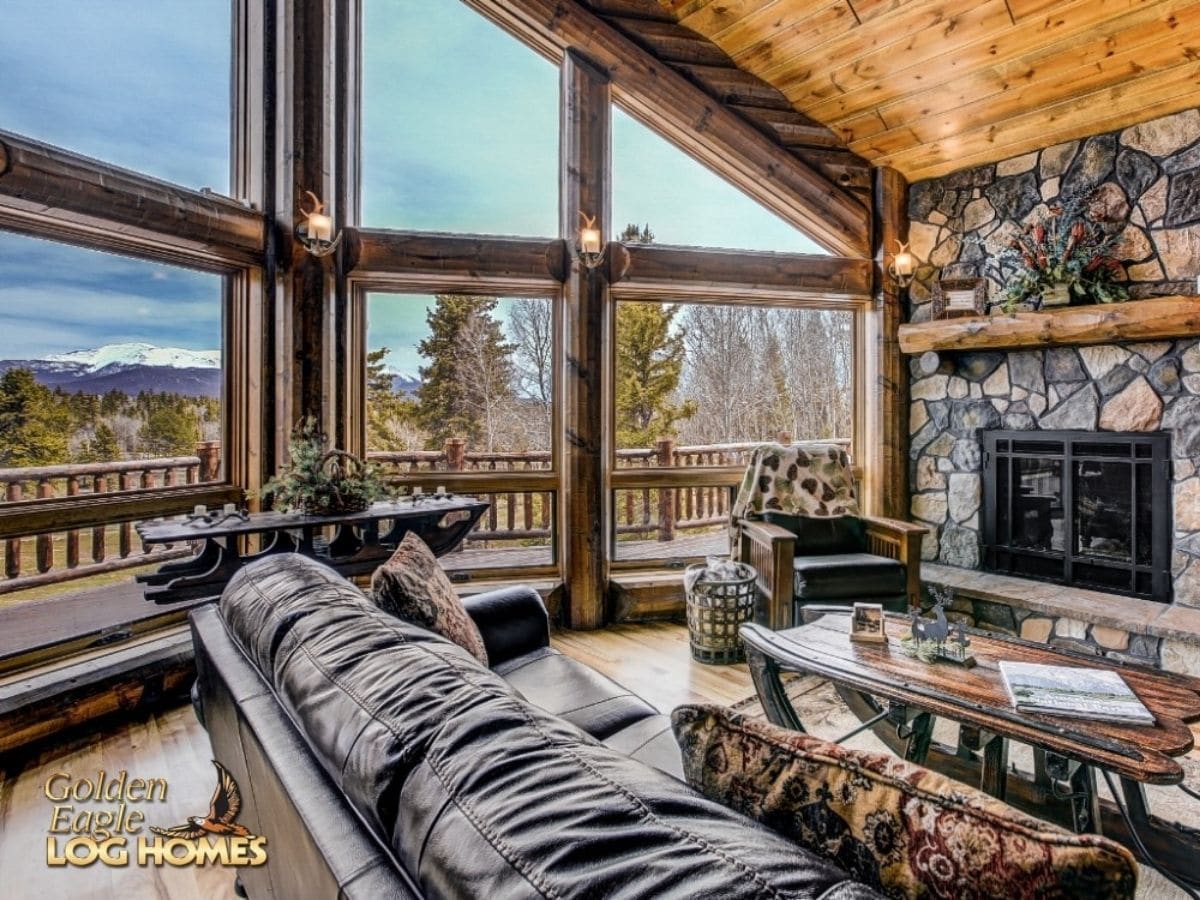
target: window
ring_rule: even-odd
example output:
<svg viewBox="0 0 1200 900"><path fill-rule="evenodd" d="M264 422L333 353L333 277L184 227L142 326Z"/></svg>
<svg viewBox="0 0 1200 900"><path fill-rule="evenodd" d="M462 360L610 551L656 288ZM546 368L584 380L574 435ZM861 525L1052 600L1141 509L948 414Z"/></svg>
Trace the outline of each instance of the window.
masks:
<svg viewBox="0 0 1200 900"><path fill-rule="evenodd" d="M819 254L826 253L799 230L764 207L621 110L613 108L613 221L618 232L630 225L647 229L657 243L676 245Z"/></svg>
<svg viewBox="0 0 1200 900"><path fill-rule="evenodd" d="M753 446L766 441L834 440L852 444L854 389L854 310L802 307L623 300L617 303L614 372L616 454L613 499L614 560L634 563L728 552L727 526L733 491ZM680 486L664 486L666 476Z"/></svg>
<svg viewBox="0 0 1200 900"><path fill-rule="evenodd" d="M555 481L552 431L554 422L553 303L548 298L367 293L366 423L368 456L400 487L437 488L452 479L453 490L478 496L492 504L461 548L441 561L449 571L553 565ZM510 484L515 472L542 480L546 490L521 491Z"/></svg>
<svg viewBox="0 0 1200 900"><path fill-rule="evenodd" d="M231 14L229 0L110 0L101 4L70 0L8 0L0 35L0 118L5 129L189 187L209 187L225 194L229 190Z"/></svg>
<svg viewBox="0 0 1200 900"><path fill-rule="evenodd" d="M368 226L442 231L528 235L557 235L558 103L558 68L463 4L417 0L369 0L365 4L363 30L362 165L362 220Z"/></svg>

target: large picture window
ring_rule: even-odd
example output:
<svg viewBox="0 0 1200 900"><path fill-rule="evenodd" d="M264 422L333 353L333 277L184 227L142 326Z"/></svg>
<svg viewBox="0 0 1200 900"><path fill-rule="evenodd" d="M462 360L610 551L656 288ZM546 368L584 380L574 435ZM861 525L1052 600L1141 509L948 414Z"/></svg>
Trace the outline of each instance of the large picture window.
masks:
<svg viewBox="0 0 1200 900"><path fill-rule="evenodd" d="M362 127L362 221L366 226L425 230L539 236L558 232L558 68L462 3L421 0L367 0L364 5Z"/></svg>
<svg viewBox="0 0 1200 900"><path fill-rule="evenodd" d="M399 490L437 488L451 479L455 490L488 500L492 505L458 551L443 558L443 565L452 572L498 568L523 568L552 565L554 537L554 308L550 298L452 294L416 295L367 293L366 415L365 421L368 458L380 466ZM511 479L531 477L544 481L545 490L521 490Z"/></svg>
<svg viewBox="0 0 1200 900"><path fill-rule="evenodd" d="M102 3L73 0L5 0L0 43L0 128L193 188L207 187L224 194L229 192L231 30L230 0L106 0Z"/></svg>

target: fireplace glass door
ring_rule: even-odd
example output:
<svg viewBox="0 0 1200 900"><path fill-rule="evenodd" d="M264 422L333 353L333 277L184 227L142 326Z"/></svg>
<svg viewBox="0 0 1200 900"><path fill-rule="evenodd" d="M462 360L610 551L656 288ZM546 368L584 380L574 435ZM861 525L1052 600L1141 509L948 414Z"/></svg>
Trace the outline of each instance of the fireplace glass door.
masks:
<svg viewBox="0 0 1200 900"><path fill-rule="evenodd" d="M1169 437L1161 434L1098 434L1087 432L1032 432L986 431L983 435L985 466L983 531L986 567L991 570L1166 601L1170 600L1169 558L1170 526Z"/></svg>

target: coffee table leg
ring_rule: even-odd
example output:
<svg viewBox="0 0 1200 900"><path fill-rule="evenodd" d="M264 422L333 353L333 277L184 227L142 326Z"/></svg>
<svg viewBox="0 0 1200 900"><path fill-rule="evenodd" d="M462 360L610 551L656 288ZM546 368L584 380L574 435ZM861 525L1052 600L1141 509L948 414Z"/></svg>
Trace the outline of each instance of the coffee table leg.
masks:
<svg viewBox="0 0 1200 900"><path fill-rule="evenodd" d="M747 642L746 647L747 661L758 696L769 721L778 726L801 732L806 732L787 694L781 680L781 670L778 664Z"/></svg>
<svg viewBox="0 0 1200 900"><path fill-rule="evenodd" d="M980 789L992 796L1002 800L1007 798L1007 774L1009 743L1007 739L990 731L973 726L961 725L959 731L959 756L971 762L979 761L980 769Z"/></svg>
<svg viewBox="0 0 1200 900"><path fill-rule="evenodd" d="M1095 770L1090 766L1061 755L1035 749L1035 769L1048 780L1051 794L1057 799L1069 802L1073 830L1077 833L1099 833L1101 824L1099 798L1096 788Z"/></svg>
<svg viewBox="0 0 1200 900"><path fill-rule="evenodd" d="M897 708L906 721L898 722L896 728L898 736L907 741L903 758L919 765L923 765L928 757L933 734L934 716L927 712L918 712L914 715L908 713L903 705Z"/></svg>

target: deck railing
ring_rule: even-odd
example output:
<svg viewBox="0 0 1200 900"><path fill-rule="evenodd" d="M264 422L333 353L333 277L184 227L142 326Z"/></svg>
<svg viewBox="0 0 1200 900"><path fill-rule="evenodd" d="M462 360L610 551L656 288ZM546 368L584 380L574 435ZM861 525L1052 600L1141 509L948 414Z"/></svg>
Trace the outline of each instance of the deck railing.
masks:
<svg viewBox="0 0 1200 900"><path fill-rule="evenodd" d="M9 537L3 543L4 578L0 580L0 594L100 575L190 554L189 548L160 548L149 552L136 539L134 521L39 533L31 537ZM197 455L94 463L0 469L0 490L8 503L110 494L118 492L196 484L218 479L220 467L220 445L212 441L198 444Z"/></svg>
<svg viewBox="0 0 1200 900"><path fill-rule="evenodd" d="M90 577L188 555L188 547L158 548L149 552L137 541L134 522L121 522L4 539L0 594ZM220 468L220 447L218 442L203 442L192 456L25 468L0 469L0 492L9 503L188 485L218 480ZM618 539L672 541L678 533L717 527L727 521L732 495L728 483L664 488L651 487L621 488L616 491L614 525ZM551 451L503 452L468 451L463 440L451 439L440 450L372 451L367 457L396 482L412 475L467 472L508 473L548 471L554 466ZM484 548L495 542L533 546L549 544L554 531L554 495L545 491L471 491L492 504L478 526L467 538L467 547ZM654 447L617 450L617 468L622 470L652 468L701 469L705 467L744 465L756 442L679 446L671 439L660 439Z"/></svg>

